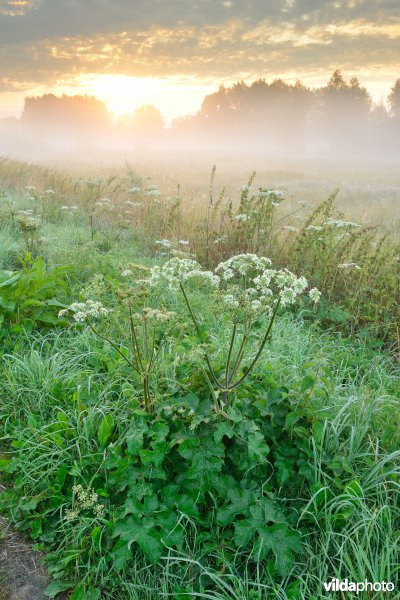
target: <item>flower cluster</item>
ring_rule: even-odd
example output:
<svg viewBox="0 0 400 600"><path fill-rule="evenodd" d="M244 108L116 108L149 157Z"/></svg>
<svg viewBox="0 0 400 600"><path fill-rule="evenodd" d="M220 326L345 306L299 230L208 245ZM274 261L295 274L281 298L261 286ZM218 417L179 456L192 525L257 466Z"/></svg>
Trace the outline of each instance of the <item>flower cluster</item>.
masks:
<svg viewBox="0 0 400 600"><path fill-rule="evenodd" d="M161 284L167 285L170 290L175 290L179 288L180 284L188 281L192 279L198 279L209 283L214 287L218 287L220 280L218 276L209 271L203 271L200 264L196 261L192 259L174 257L165 263L162 267L156 266L151 269L151 276L149 282L150 286L155 286Z"/></svg>
<svg viewBox="0 0 400 600"><path fill-rule="evenodd" d="M102 517L104 512L104 506L98 502L98 494L92 490L90 486L85 490L81 484L73 486L72 490L74 495L74 508L65 510L65 520L70 522L77 519L82 511L88 510L92 510L97 518Z"/></svg>
<svg viewBox="0 0 400 600"><path fill-rule="evenodd" d="M144 322L142 321L150 322L154 324L159 323L163 323L169 321L175 317L176 313L172 311L161 310L148 307L142 308L142 313L136 313L132 314L132 320Z"/></svg>
<svg viewBox="0 0 400 600"><path fill-rule="evenodd" d="M283 306L293 305L301 295L305 293L309 282L303 277L298 277L286 269L282 270L271 269L269 259L255 257L251 255L242 255L236 267L243 276L242 280L235 278L235 271L232 266L239 257L234 257L227 268L225 263L217 267L218 272L223 270L222 282L225 292L222 296L224 307L228 309L231 319L235 322L242 322L248 319L258 318L262 315L270 316L278 301ZM320 292L315 288L309 292L310 299L314 302L319 301Z"/></svg>
<svg viewBox="0 0 400 600"><path fill-rule="evenodd" d="M36 231L40 227L40 223L38 219L34 215L33 210L20 210L16 215L15 219L21 228L25 232L29 232Z"/></svg>
<svg viewBox="0 0 400 600"><path fill-rule="evenodd" d="M109 314L110 311L103 306L101 302L90 300L80 303L75 303L71 304L69 308L60 310L57 316L61 317L65 315L70 311L74 312L73 313L73 317L76 322L84 322L88 319L98 318L105 315Z"/></svg>
<svg viewBox="0 0 400 600"><path fill-rule="evenodd" d="M343 263L338 265L338 268L343 269L350 269L361 270L361 267L356 263Z"/></svg>
<svg viewBox="0 0 400 600"><path fill-rule="evenodd" d="M221 263L216 267L215 272L221 275L221 280L228 281L234 278L240 278L244 276L254 275L262 272L269 267L270 267L271 263L270 259L263 257L259 257L254 254L241 254L233 257L224 262Z"/></svg>
<svg viewBox="0 0 400 600"><path fill-rule="evenodd" d="M362 226L359 224L347 221L340 220L328 219L325 223L325 225L336 226L334 227L341 228L358 228Z"/></svg>
<svg viewBox="0 0 400 600"><path fill-rule="evenodd" d="M78 206L76 205L62 205L60 208L60 210L66 211L73 210L78 210Z"/></svg>
<svg viewBox="0 0 400 600"><path fill-rule="evenodd" d="M251 216L247 213L240 213L235 216L235 220L239 221L240 222L246 222L250 220L251 218Z"/></svg>

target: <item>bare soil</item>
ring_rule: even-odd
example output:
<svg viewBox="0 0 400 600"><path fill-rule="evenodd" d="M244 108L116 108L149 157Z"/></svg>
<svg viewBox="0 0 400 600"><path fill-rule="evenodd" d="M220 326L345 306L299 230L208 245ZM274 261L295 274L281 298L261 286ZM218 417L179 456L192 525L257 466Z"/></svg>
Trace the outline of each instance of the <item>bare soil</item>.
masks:
<svg viewBox="0 0 400 600"><path fill-rule="evenodd" d="M43 559L40 553L33 551L29 544L25 541L21 535L12 531L6 519L0 517L0 600L49 600L43 593L50 579L43 566Z"/></svg>

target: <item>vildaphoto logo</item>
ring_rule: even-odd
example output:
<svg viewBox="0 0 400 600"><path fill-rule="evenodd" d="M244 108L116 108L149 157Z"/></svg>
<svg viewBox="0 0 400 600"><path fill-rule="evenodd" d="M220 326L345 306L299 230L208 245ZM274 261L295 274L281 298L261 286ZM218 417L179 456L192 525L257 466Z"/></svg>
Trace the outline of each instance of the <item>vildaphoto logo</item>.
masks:
<svg viewBox="0 0 400 600"><path fill-rule="evenodd" d="M323 584L324 587L327 592L354 592L358 594L365 591L386 592L392 592L396 586L391 582L369 582L366 580L363 582L353 582L348 580L347 578L342 581L338 579L332 578L332 580Z"/></svg>

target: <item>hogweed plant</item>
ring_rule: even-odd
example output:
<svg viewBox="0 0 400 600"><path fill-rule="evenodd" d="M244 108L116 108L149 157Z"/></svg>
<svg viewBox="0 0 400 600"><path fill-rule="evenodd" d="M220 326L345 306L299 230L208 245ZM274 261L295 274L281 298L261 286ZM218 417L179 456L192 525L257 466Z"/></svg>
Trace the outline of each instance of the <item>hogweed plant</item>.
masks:
<svg viewBox="0 0 400 600"><path fill-rule="evenodd" d="M214 272L204 270L196 260L174 258L165 263L162 267L153 267L149 282L151 286L165 285L170 291L180 291L186 305L200 342L204 345L205 371L214 395L215 407L218 411L223 411L229 403L229 394L238 388L248 377L257 363L270 336L279 308L292 305L307 291L308 283L305 277L298 277L286 269L278 270L272 268L270 259L252 254L240 254L218 265ZM190 300L188 287L191 281L203 282L212 289L212 305L216 314L225 316L231 324L230 339L221 375L214 367L207 343L209 338L204 331L195 308ZM255 330L260 322L265 324L262 336L254 356L248 357L249 347L254 338ZM308 291L309 298L315 303L319 301L320 293L317 288ZM247 358L251 361L245 369L241 368Z"/></svg>
<svg viewBox="0 0 400 600"><path fill-rule="evenodd" d="M60 311L59 318L71 312L76 323L86 323L96 336L108 342L123 360L138 376L142 387L143 407L148 413L153 411L153 401L150 384L151 376L155 366L163 338L166 333L165 326L175 318L175 312L147 307L142 308L140 312L133 312L128 299L129 348L121 347L108 335L104 334L94 323L102 317L109 316L112 311L104 307L101 302L90 300L84 302L72 303L69 308Z"/></svg>

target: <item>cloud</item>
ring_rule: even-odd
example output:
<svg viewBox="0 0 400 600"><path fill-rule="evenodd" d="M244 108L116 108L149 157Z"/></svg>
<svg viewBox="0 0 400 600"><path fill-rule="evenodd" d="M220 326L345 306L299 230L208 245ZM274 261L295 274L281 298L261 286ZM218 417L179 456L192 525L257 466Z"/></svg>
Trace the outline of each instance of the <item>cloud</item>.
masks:
<svg viewBox="0 0 400 600"><path fill-rule="evenodd" d="M26 0L12 1L0 0L0 10L3 9L0 19L0 38L3 42L32 42L47 38L78 36L89 36L95 34L145 30L153 26L165 28L174 28L182 24L203 27L209 25L218 25L232 19L237 19L246 24L253 25L264 19L279 25L283 20L318 25L365 18L374 23L385 21L389 18L398 18L398 0L267 0L186 0L86 0ZM11 5L20 5L18 14L6 14Z"/></svg>
<svg viewBox="0 0 400 600"><path fill-rule="evenodd" d="M192 76L204 80L233 80L241 78L285 76L309 78L328 77L331 70L338 67L355 74L379 72L393 78L397 75L400 46L400 20L397 0L263 0L127 0L0 0L0 51L1 71L0 90L22 90L43 86L53 86L62 81L73 81L83 74L111 73L142 77Z"/></svg>

